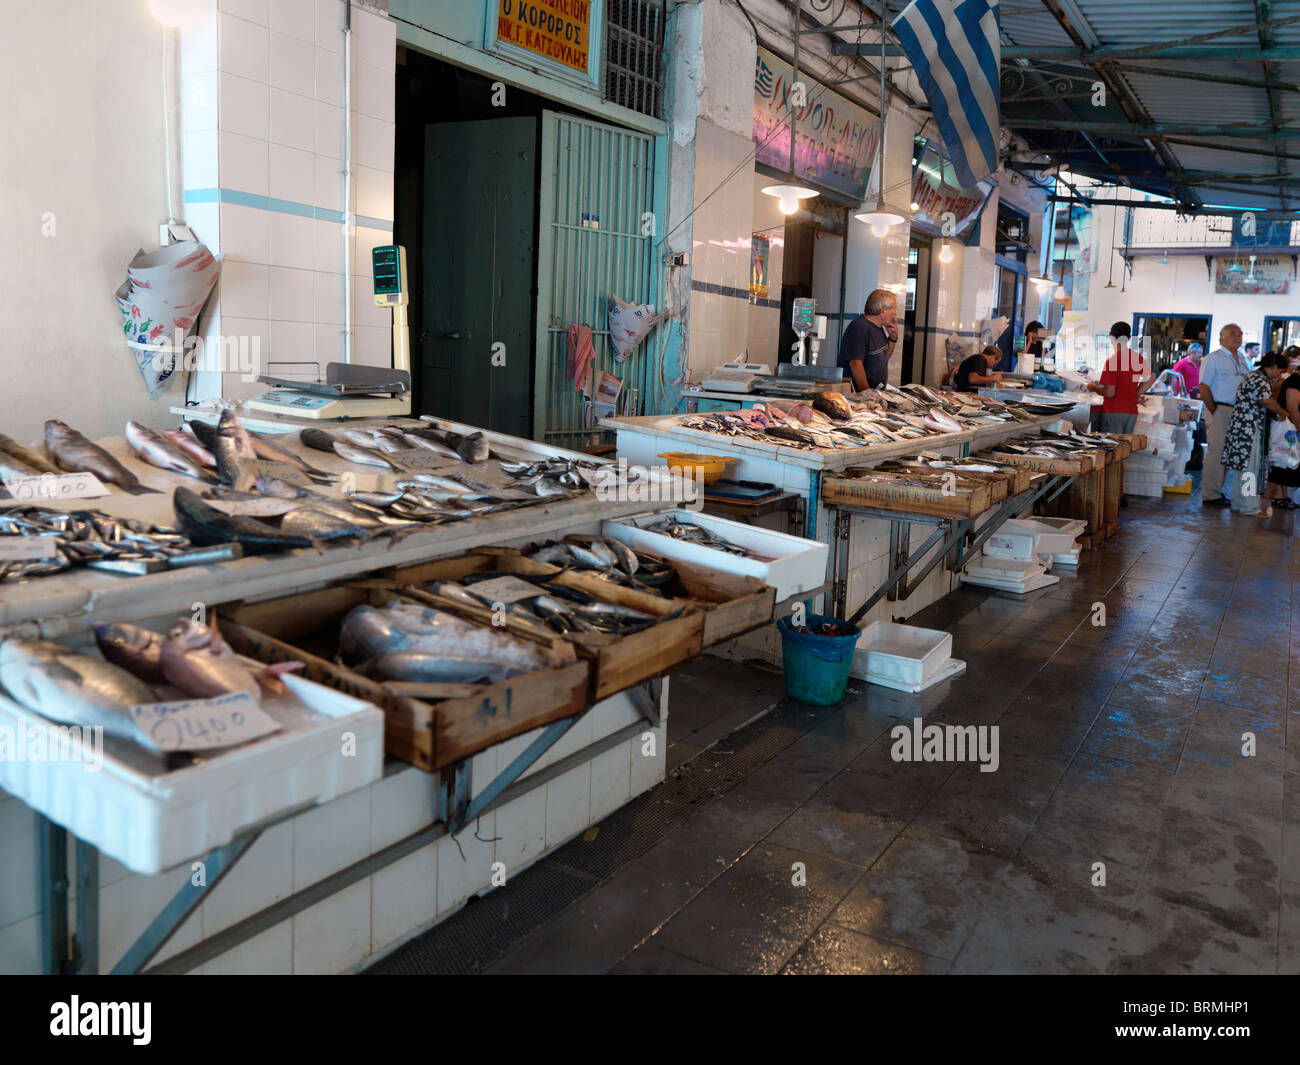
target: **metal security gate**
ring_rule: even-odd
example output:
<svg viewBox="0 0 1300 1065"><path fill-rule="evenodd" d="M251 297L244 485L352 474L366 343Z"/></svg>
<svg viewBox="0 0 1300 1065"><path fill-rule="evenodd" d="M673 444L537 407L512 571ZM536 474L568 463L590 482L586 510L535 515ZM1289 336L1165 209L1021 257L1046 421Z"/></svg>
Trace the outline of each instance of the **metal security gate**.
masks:
<svg viewBox="0 0 1300 1065"><path fill-rule="evenodd" d="M534 438L560 446L585 446L594 436L582 392L576 392L566 366L566 341L570 324L586 325L592 330L596 372L604 370L623 378L623 394L634 388L642 398L657 379L656 332L652 333L626 362L616 364L609 338L608 307L612 295L632 303L654 303L657 274L653 262L656 233L663 227L654 216L654 139L647 135L546 110L543 114L539 217L537 354L534 401Z"/></svg>

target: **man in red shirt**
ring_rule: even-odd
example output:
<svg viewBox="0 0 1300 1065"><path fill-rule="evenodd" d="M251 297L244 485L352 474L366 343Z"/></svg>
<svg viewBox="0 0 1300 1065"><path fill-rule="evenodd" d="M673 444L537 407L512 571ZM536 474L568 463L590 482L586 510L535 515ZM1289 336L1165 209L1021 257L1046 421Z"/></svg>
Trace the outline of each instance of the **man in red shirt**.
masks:
<svg viewBox="0 0 1300 1065"><path fill-rule="evenodd" d="M1131 335L1129 327L1125 322L1117 322L1111 327L1110 334L1113 351L1103 370L1099 382L1087 385L1089 390L1102 396L1104 400L1099 425L1101 432L1132 433L1136 423L1139 397L1144 394L1153 382L1148 366L1139 353L1132 350L1127 343Z"/></svg>

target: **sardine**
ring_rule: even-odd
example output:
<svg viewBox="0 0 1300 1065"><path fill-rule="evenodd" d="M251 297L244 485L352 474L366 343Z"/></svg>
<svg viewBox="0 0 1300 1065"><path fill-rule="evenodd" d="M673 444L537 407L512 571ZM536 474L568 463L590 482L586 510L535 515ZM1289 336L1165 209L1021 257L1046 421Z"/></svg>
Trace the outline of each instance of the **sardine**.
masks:
<svg viewBox="0 0 1300 1065"><path fill-rule="evenodd" d="M121 623L95 622L92 627L96 642L101 652L108 661L127 670L140 679L151 684L162 684L167 682L162 669L161 655L164 638L159 634L136 625Z"/></svg>
<svg viewBox="0 0 1300 1065"><path fill-rule="evenodd" d="M17 702L43 716L62 723L103 728L106 734L138 742L142 737L129 713L131 707L156 702L156 695L144 682L121 667L48 641L29 641L10 639L0 645L0 683Z"/></svg>
<svg viewBox="0 0 1300 1065"><path fill-rule="evenodd" d="M191 541L200 546L233 542L241 544L247 553L267 553L287 549L312 547L312 541L303 536L289 534L248 516L226 514L205 502L194 491L181 487L174 490L173 506L180 528Z"/></svg>
<svg viewBox="0 0 1300 1065"><path fill-rule="evenodd" d="M0 458L6 457L19 463L24 467L29 468L36 474L55 474L60 473L58 467L49 461L44 454L37 450L20 444L12 438L0 433Z"/></svg>
<svg viewBox="0 0 1300 1065"><path fill-rule="evenodd" d="M158 468L211 482L215 480L204 472L198 463L172 443L153 430L132 420L127 420L125 427L125 439L142 460Z"/></svg>
<svg viewBox="0 0 1300 1065"><path fill-rule="evenodd" d="M115 485L132 495L151 494L158 492L141 484L136 476L105 450L62 421L52 419L45 423L45 445L62 470L91 473L101 481Z"/></svg>
<svg viewBox="0 0 1300 1065"><path fill-rule="evenodd" d="M335 453L347 461L356 464L381 468L393 472L400 472L397 467L377 451L365 447L357 446L342 440L335 440L333 446Z"/></svg>

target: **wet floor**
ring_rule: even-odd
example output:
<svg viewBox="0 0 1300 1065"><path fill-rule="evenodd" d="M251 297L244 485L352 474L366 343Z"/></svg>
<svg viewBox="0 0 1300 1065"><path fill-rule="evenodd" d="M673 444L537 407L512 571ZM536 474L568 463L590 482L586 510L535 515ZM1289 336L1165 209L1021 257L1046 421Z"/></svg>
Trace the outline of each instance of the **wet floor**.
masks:
<svg viewBox="0 0 1300 1065"><path fill-rule="evenodd" d="M915 697L854 681L842 706L816 709L783 699L779 676L707 657L675 676L671 691L670 780L606 822L594 841L575 840L550 859L553 868L583 868L585 848L605 854L583 895L514 941L484 969L497 972L816 973L1265 973L1300 972L1300 673L1289 670L1300 614L1292 556L1298 520L1283 511L1268 522L1203 508L1192 498L1134 499L1122 515L1121 533L1054 586L1024 597L965 588L909 621L953 632L955 654L969 662L966 674ZM998 769L981 773L977 762L897 761L891 731L918 718L926 725L998 726ZM648 835L637 826L654 815L669 828Z"/></svg>

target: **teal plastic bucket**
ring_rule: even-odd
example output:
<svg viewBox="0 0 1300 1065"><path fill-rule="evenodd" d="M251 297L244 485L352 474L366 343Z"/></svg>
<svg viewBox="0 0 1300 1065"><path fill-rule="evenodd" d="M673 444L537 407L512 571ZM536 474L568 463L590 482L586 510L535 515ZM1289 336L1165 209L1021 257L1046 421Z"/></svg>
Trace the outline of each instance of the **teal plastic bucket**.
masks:
<svg viewBox="0 0 1300 1065"><path fill-rule="evenodd" d="M826 636L796 631L787 616L778 619L777 625L783 641L783 662L786 693L792 698L809 704L830 705L840 702L845 696L853 656L861 631L856 625L848 635ZM846 624L843 620L819 615L807 615L806 627L818 628L827 622L842 627Z"/></svg>

